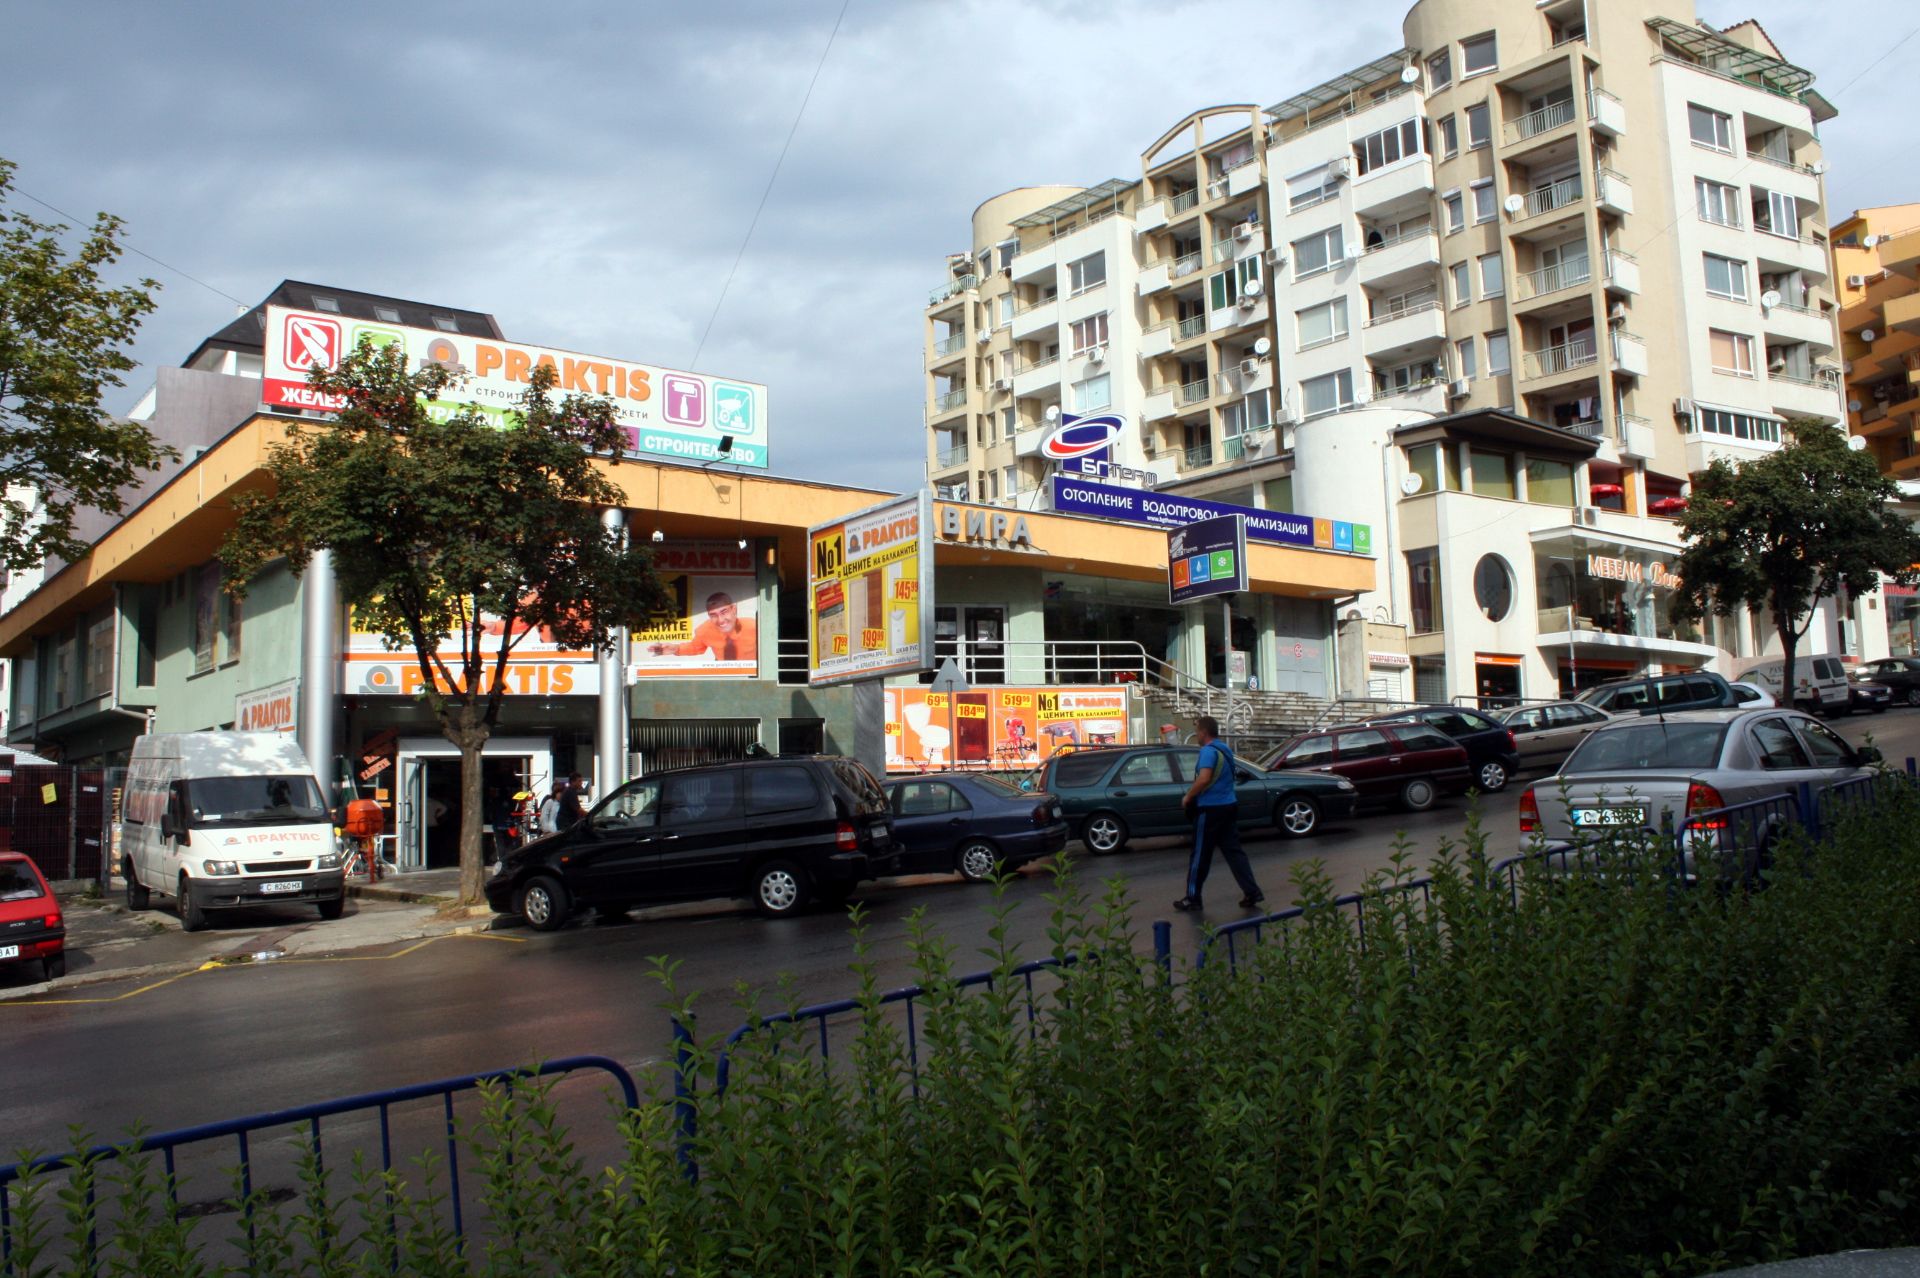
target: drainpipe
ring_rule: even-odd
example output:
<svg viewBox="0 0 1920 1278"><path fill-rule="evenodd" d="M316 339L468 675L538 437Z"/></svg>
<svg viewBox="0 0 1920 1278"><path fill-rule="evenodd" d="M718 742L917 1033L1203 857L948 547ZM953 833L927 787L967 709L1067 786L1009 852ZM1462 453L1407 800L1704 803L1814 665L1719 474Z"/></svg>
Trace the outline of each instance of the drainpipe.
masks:
<svg viewBox="0 0 1920 1278"><path fill-rule="evenodd" d="M596 765L592 791L598 797L603 797L624 782L628 739L628 712L626 702L624 669L628 631L623 627L615 631L613 649L597 653L599 681L596 733ZM607 532L618 537L625 527L625 511L616 507L602 511L602 525Z"/></svg>
<svg viewBox="0 0 1920 1278"><path fill-rule="evenodd" d="M315 551L302 580L300 679L298 702L297 734L300 745L323 784L325 793L331 795L337 778L335 728L338 660L338 591L330 550Z"/></svg>

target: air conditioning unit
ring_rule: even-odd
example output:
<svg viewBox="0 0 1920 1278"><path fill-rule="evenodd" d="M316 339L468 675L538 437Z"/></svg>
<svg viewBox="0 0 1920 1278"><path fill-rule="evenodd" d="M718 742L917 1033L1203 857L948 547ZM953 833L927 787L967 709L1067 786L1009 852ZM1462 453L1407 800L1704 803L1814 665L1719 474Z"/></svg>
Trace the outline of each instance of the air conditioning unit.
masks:
<svg viewBox="0 0 1920 1278"><path fill-rule="evenodd" d="M1352 167L1352 157L1342 156L1335 158L1328 163L1327 168L1328 175L1337 179L1345 179L1351 177Z"/></svg>
<svg viewBox="0 0 1920 1278"><path fill-rule="evenodd" d="M1470 379L1455 379L1448 384L1448 397L1457 398L1465 397L1470 393L1471 387Z"/></svg>
<svg viewBox="0 0 1920 1278"><path fill-rule="evenodd" d="M1252 310L1260 300L1260 295L1256 293L1248 293L1242 295L1238 300L1238 306L1243 310Z"/></svg>
<svg viewBox="0 0 1920 1278"><path fill-rule="evenodd" d="M1287 262L1287 256L1285 250L1278 248L1269 248L1265 254L1265 260L1269 265L1282 266Z"/></svg>
<svg viewBox="0 0 1920 1278"><path fill-rule="evenodd" d="M1770 372L1777 372L1786 368L1787 362L1784 357L1769 361L1768 368Z"/></svg>
<svg viewBox="0 0 1920 1278"><path fill-rule="evenodd" d="M1241 223L1235 227L1235 238L1241 241L1248 241L1252 239L1257 227L1255 223Z"/></svg>
<svg viewBox="0 0 1920 1278"><path fill-rule="evenodd" d="M1260 360L1254 357L1242 358L1239 364L1239 373L1246 378L1251 378L1257 376L1260 368Z"/></svg>
<svg viewBox="0 0 1920 1278"><path fill-rule="evenodd" d="M1001 392L1010 392L1013 388L1013 382L1011 378L1003 377L995 380L993 384L994 390Z"/></svg>
<svg viewBox="0 0 1920 1278"><path fill-rule="evenodd" d="M1690 398L1681 397L1674 400L1672 408L1673 415L1677 417L1690 418L1694 412L1694 403Z"/></svg>
<svg viewBox="0 0 1920 1278"><path fill-rule="evenodd" d="M1846 276L1846 285L1851 288L1863 288L1866 283L1865 276L1860 274L1850 274Z"/></svg>
<svg viewBox="0 0 1920 1278"><path fill-rule="evenodd" d="M1093 364L1103 364L1107 357L1107 349L1104 345L1091 348L1087 353L1087 360Z"/></svg>
<svg viewBox="0 0 1920 1278"><path fill-rule="evenodd" d="M1575 522L1583 526L1594 527L1599 525L1600 519L1600 508L1588 506L1581 506L1576 508Z"/></svg>
<svg viewBox="0 0 1920 1278"><path fill-rule="evenodd" d="M1609 306L1608 319L1613 320L1624 320L1627 316L1626 303L1617 301Z"/></svg>
<svg viewBox="0 0 1920 1278"><path fill-rule="evenodd" d="M961 276L975 272L976 261L972 254L968 253L949 255L949 267L954 275Z"/></svg>
<svg viewBox="0 0 1920 1278"><path fill-rule="evenodd" d="M977 336L976 340L979 345L985 345L990 342L992 334L992 330L982 330Z"/></svg>

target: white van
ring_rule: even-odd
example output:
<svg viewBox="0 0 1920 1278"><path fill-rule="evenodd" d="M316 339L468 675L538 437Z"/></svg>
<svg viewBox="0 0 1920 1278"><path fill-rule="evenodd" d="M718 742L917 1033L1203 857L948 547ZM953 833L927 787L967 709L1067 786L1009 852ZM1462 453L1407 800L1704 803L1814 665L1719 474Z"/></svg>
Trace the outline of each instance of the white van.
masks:
<svg viewBox="0 0 1920 1278"><path fill-rule="evenodd" d="M186 931L204 927L208 911L277 902L312 902L325 920L340 917L345 903L342 859L320 783L296 741L288 734L253 732L202 732L146 735L135 741L123 798L119 845L128 908L144 911L154 895L173 898Z"/></svg>
<svg viewBox="0 0 1920 1278"><path fill-rule="evenodd" d="M1794 661L1796 680L1790 696L1783 685L1783 659L1775 659L1755 664L1740 675L1742 680L1756 684L1773 696L1777 704L1824 714L1844 715L1851 711L1851 691L1844 665L1837 656L1797 656Z"/></svg>

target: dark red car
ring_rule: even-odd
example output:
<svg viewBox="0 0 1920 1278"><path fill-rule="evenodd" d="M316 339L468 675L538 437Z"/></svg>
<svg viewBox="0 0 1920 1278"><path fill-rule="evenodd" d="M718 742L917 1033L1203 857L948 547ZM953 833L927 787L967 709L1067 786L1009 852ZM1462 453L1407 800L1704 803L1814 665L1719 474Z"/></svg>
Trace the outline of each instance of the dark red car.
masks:
<svg viewBox="0 0 1920 1278"><path fill-rule="evenodd" d="M1345 777L1355 785L1358 802L1396 802L1411 811L1427 810L1443 795L1464 793L1472 778L1467 751L1436 728L1420 722L1384 721L1332 728L1294 737L1258 761L1263 768L1320 771Z"/></svg>
<svg viewBox="0 0 1920 1278"><path fill-rule="evenodd" d="M39 959L46 979L51 980L65 974L65 930L62 910L50 887L34 862L20 853L0 852L0 966Z"/></svg>

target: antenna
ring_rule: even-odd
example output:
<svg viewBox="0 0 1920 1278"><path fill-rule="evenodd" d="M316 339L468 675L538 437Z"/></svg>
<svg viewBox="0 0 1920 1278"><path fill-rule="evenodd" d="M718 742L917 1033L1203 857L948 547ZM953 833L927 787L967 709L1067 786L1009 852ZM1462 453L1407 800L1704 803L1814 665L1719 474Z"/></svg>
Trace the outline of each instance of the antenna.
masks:
<svg viewBox="0 0 1920 1278"><path fill-rule="evenodd" d="M1059 405L1049 405L1045 410L1043 415L1045 420L1050 423L1058 420L1061 413Z"/></svg>
<svg viewBox="0 0 1920 1278"><path fill-rule="evenodd" d="M1269 338L1263 336L1257 339L1252 348L1255 356L1262 357L1267 356L1273 347Z"/></svg>
<svg viewBox="0 0 1920 1278"><path fill-rule="evenodd" d="M1525 206L1525 197L1518 194L1512 194L1504 202L1504 207L1509 214L1518 214Z"/></svg>
<svg viewBox="0 0 1920 1278"><path fill-rule="evenodd" d="M1760 301L1763 308L1770 310L1779 305L1782 300L1780 292L1773 290L1769 290L1762 294Z"/></svg>
<svg viewBox="0 0 1920 1278"><path fill-rule="evenodd" d="M1399 78L1403 84L1412 84L1420 80L1420 70L1415 66L1410 64L1404 68Z"/></svg>

